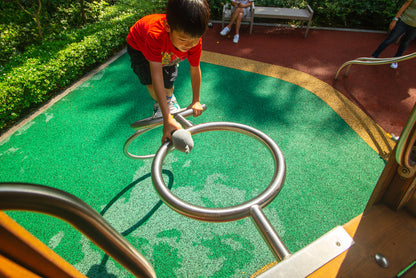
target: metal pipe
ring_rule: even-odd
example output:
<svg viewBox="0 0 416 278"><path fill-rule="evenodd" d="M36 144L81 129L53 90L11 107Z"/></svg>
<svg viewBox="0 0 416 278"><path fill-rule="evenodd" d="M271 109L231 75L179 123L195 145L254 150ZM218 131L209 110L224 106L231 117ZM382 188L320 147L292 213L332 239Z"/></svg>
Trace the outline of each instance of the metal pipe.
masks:
<svg viewBox="0 0 416 278"><path fill-rule="evenodd" d="M255 205L250 208L250 212L251 218L256 226L258 230L274 255L277 260L281 261L287 258L291 255L290 251L288 249L277 233L272 225L258 205Z"/></svg>
<svg viewBox="0 0 416 278"><path fill-rule="evenodd" d="M416 143L416 105L415 105L403 130L397 143L396 154L396 160L399 165L406 168L413 174L416 170L416 162L411 157L414 147Z"/></svg>
<svg viewBox="0 0 416 278"><path fill-rule="evenodd" d="M416 57L416 52L410 54L398 57L386 58L381 58L363 57L352 60L347 62L340 66L340 67L337 71L335 76L334 79L337 80L340 73L344 67L348 66L348 68L344 76L347 76L349 71L352 64L369 65L379 65L386 64L408 60Z"/></svg>
<svg viewBox="0 0 416 278"><path fill-rule="evenodd" d="M87 204L78 198L68 193L57 189L44 186L24 183L0 183L0 210L21 210L37 212L47 214L62 219L70 224L86 236L99 247L115 260L137 277L156 277L156 273L151 265L141 253L136 249L105 220L100 214Z"/></svg>
<svg viewBox="0 0 416 278"><path fill-rule="evenodd" d="M219 130L232 131L248 135L259 141L270 150L274 160L274 172L272 180L268 186L256 197L239 205L222 208L207 208L190 204L177 197L169 190L164 182L162 175L162 168L163 160L173 146L171 142L164 143L159 149L153 161L152 168L152 177L153 183L162 201L174 210L181 214L194 219L211 222L224 222L237 220L250 216L249 209L254 205L266 206L273 201L279 192L283 184L285 178L286 168L284 157L281 151L275 142L265 134L254 128L241 124L229 122L210 122L193 126L187 129L192 135L208 131L215 131Z"/></svg>

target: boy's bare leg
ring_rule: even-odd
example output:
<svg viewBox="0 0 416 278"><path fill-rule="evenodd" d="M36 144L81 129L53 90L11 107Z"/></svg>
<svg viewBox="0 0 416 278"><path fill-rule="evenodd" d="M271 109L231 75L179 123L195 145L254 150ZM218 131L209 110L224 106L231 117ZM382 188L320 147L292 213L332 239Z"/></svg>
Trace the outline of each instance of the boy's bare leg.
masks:
<svg viewBox="0 0 416 278"><path fill-rule="evenodd" d="M155 93L154 89L152 85L148 85L146 86L147 88L149 93L154 100L157 101L156 91ZM173 95L174 87L170 88L172 89L166 89L165 87L166 97L171 97Z"/></svg>

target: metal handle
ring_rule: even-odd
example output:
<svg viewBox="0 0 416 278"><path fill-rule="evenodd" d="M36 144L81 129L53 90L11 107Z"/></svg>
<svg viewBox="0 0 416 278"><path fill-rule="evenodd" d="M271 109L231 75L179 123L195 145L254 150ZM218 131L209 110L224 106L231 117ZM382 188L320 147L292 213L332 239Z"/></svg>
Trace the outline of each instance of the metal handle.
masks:
<svg viewBox="0 0 416 278"><path fill-rule="evenodd" d="M396 153L396 160L398 164L406 169L406 171L399 171L407 177L413 176L416 171L416 164L415 157L412 157L412 151L414 154L413 148L415 147L416 139L416 106L414 106L410 116L402 132L399 140L397 144Z"/></svg>
<svg viewBox="0 0 416 278"><path fill-rule="evenodd" d="M140 155L136 155L129 152L129 147L132 142L137 138L145 133L162 124L164 119L160 118L153 119L150 117L135 122L130 125L132 129L137 129L137 131L127 139L124 145L123 150L125 155L130 158L135 159L147 159L154 158L156 154ZM185 119L185 118L193 115L193 109L184 109L172 115L176 120L186 128L192 126L192 123ZM208 108L205 104L201 104L204 111Z"/></svg>
<svg viewBox="0 0 416 278"><path fill-rule="evenodd" d="M343 69L343 68L347 67L347 69L345 73L344 72L344 76L348 76L348 75L351 65L355 64L366 65L377 65L388 64L390 63L403 61L414 58L416 57L416 52L410 54L398 57L386 58L381 58L363 57L348 61L341 65L337 71L335 76L334 79L337 80L339 75Z"/></svg>
<svg viewBox="0 0 416 278"><path fill-rule="evenodd" d="M37 212L47 214L62 219L70 224L86 236L99 247L124 267L137 277L156 277L156 273L151 265L142 254L138 251L121 235L96 211L87 204L78 198L70 194L60 190L40 185L21 183L0 183L0 210L21 210Z"/></svg>
<svg viewBox="0 0 416 278"><path fill-rule="evenodd" d="M171 142L167 142L160 147L153 161L152 168L152 177L153 183L162 201L172 209L183 215L200 221L219 222L226 222L240 219L251 216L259 231L277 259L281 260L289 256L290 252L286 247L261 210L273 201L282 187L285 177L286 169L284 157L280 149L272 139L257 129L241 124L229 122L211 122L189 127L187 130L193 135L204 132L222 130L227 131L238 132L250 136L259 141L270 150L274 160L274 171L273 178L269 185L256 197L241 204L229 207L219 208L206 208L188 203L175 196L169 189L164 182L162 174L162 167L163 161L173 144Z"/></svg>

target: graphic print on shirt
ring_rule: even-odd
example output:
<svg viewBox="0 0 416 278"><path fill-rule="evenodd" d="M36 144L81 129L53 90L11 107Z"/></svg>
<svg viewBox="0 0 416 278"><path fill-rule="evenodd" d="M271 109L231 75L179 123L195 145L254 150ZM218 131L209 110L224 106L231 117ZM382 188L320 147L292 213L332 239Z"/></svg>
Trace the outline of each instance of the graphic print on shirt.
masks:
<svg viewBox="0 0 416 278"><path fill-rule="evenodd" d="M172 56L176 57L175 56L177 56L173 53L162 52L162 66L171 66L177 64L181 61L180 58L177 57L174 59L172 59Z"/></svg>

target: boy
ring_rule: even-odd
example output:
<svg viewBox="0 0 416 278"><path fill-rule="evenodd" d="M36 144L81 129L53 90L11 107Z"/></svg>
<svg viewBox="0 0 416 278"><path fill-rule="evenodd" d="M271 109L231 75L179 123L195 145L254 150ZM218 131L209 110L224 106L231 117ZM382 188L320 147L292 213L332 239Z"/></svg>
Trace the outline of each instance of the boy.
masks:
<svg viewBox="0 0 416 278"><path fill-rule="evenodd" d="M173 94L174 84L177 74L177 64L187 58L191 66L190 70L193 99L188 108L192 108L194 117L199 116L203 111L200 101L200 86L201 80L200 59L202 47L202 35L207 31L209 20L209 6L206 0L168 0L166 14L154 14L143 17L132 26L127 37L127 50L131 59L131 66L143 85L146 85L150 95L155 100L153 117L163 117L163 130L162 145L166 139L171 139L171 134L174 130L182 128L170 115L180 109Z"/></svg>

